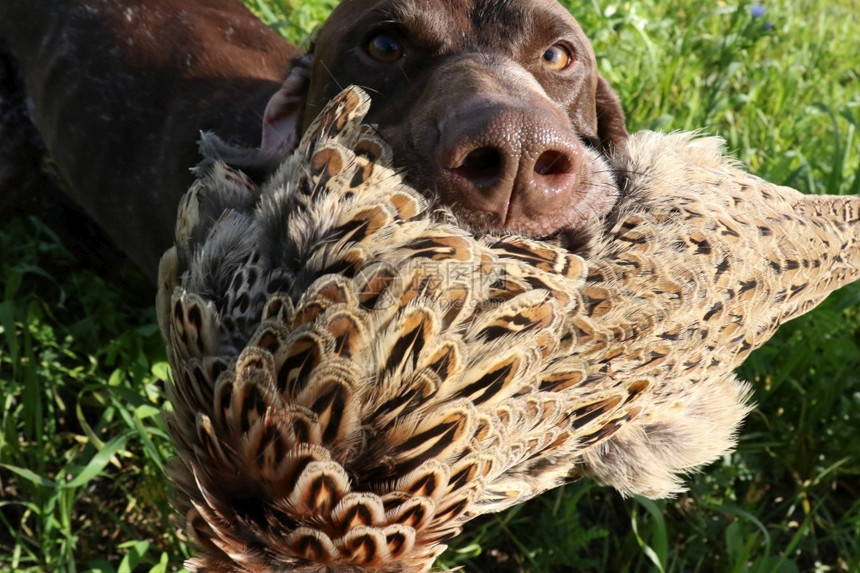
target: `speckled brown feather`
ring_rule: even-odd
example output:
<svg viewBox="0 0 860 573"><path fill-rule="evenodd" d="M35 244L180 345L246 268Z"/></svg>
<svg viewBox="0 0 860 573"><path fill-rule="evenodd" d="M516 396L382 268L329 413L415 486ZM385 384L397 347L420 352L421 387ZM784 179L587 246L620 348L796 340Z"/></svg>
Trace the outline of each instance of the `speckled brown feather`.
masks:
<svg viewBox="0 0 860 573"><path fill-rule="evenodd" d="M680 135L636 134L612 165L629 179L627 194L608 219L592 222L587 261L552 244L515 236L473 238L445 211L435 211L391 169L391 150L361 121L370 103L362 91L350 87L333 102L309 130L295 155L260 189L222 164L211 162L181 204L176 245L161 261L158 313L174 376L167 419L179 456L172 471L199 555L188 566L212 571L425 571L467 519L507 507L586 474L623 491L657 497L681 491L679 476L731 449L750 391L731 371L784 321L801 314L860 273L860 201L855 197L808 197L750 176L722 156L719 141Z"/></svg>

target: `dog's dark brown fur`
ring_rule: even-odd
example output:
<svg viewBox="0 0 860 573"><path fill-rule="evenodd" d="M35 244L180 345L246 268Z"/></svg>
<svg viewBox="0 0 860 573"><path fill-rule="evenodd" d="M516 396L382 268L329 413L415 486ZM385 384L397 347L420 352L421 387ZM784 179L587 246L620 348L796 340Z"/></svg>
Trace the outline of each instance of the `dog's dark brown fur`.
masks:
<svg viewBox="0 0 860 573"><path fill-rule="evenodd" d="M201 130L215 130L235 142L250 146L259 144L261 119L265 104L281 84L292 57L301 55L235 0L56 0L47 1L7 0L0 2L0 34L22 69L31 117L72 199L154 280L160 255L171 243L178 199L194 179L189 168L199 161L196 141ZM89 222L77 213L67 212L66 226L85 227ZM6 184L17 184L23 176L18 174ZM5 123L0 130L7 132L17 127ZM26 139L27 153L32 153L32 141ZM23 147L8 152L25 153Z"/></svg>

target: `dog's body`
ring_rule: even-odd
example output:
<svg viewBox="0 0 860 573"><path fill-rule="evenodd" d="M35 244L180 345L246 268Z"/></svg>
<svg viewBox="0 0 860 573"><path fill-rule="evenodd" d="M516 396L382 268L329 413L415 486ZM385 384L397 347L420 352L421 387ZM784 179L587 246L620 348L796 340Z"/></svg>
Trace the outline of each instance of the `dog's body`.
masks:
<svg viewBox="0 0 860 573"><path fill-rule="evenodd" d="M125 0L55 0L34 3L24 0L5 0L0 3L0 36L18 59L26 89L31 117L73 200L154 280L159 256L171 243L178 199L194 179L189 169L198 161L197 143L200 130L213 130L243 145L256 145L260 139L260 119L268 99L280 86L291 58L300 54L234 0ZM78 219L64 223L70 226L87 225Z"/></svg>
<svg viewBox="0 0 860 573"><path fill-rule="evenodd" d="M313 50L313 63L280 39L235 1L61 0L36 9L23 0L0 2L0 34L20 61L34 121L73 198L149 276L154 276L158 258L171 239L178 198L193 178L187 169L197 162L196 141L201 130L211 130L232 145L218 148L224 160L260 174L292 149L302 128L342 86L354 83L365 87L375 99L368 119L395 148L395 158L415 186L437 196L477 231L505 229L543 237L576 230L586 219L608 212L619 195L619 186L601 156L626 140L623 113L613 92L597 73L593 52L574 18L553 0L460 0L456 2L401 0L343 0L321 31ZM261 142L259 151L246 151Z"/></svg>

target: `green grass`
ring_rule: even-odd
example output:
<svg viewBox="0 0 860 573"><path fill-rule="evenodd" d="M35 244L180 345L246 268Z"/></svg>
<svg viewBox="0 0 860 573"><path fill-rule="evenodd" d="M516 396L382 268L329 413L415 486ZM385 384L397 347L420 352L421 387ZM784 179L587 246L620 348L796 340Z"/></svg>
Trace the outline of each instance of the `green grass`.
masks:
<svg viewBox="0 0 860 573"><path fill-rule="evenodd" d="M860 288L854 285L835 294L816 311L784 326L773 340L749 359L740 374L755 383L758 407L746 422L738 450L689 478L689 492L671 501L622 500L615 492L583 480L503 513L475 520L440 559L441 567L464 566L466 571L716 571L737 572L850 571L860 569ZM41 571L165 571L178 569L187 553L176 515L171 515L163 468L172 451L159 415L166 364L151 306L126 303L117 289L79 267L48 229L35 220L19 220L0 230L0 397L0 570ZM814 193L858 193L860 146L855 132L860 111L860 64L855 34L860 23L852 0L800 0L765 3L765 15L753 19L749 3L678 0L592 1L569 4L594 44L602 72L617 89L626 108L631 129L697 129L724 137L733 153L764 178ZM248 0L254 10L293 41L307 42L307 34L324 18L334 0L291 1L282 7L265 0Z"/></svg>

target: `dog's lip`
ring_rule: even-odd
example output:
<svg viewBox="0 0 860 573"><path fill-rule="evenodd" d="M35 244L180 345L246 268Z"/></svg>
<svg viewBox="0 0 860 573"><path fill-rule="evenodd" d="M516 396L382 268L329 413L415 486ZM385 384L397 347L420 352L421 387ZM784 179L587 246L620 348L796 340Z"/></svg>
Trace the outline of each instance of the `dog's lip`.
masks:
<svg viewBox="0 0 860 573"><path fill-rule="evenodd" d="M513 233L524 235L539 239L551 237L558 235L564 229L564 225L559 221L530 221L530 224L525 225L521 223L507 224L503 230ZM524 220L519 217L518 221Z"/></svg>
<svg viewBox="0 0 860 573"><path fill-rule="evenodd" d="M520 235L544 241L551 241L560 240L561 235L565 232L568 225L562 218L554 218L530 219L522 217L513 217L509 206L502 214L499 210L490 209L484 210L455 204L449 206L462 223L464 227L475 233L482 233L494 235ZM437 200L441 205L447 202Z"/></svg>

